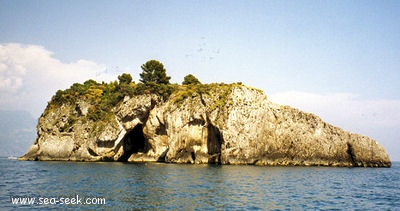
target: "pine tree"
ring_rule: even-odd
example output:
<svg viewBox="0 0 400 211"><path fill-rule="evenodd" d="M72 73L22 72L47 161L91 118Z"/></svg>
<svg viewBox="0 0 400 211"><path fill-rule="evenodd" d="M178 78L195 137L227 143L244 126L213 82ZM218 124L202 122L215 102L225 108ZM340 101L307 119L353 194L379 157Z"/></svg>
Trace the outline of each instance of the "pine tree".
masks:
<svg viewBox="0 0 400 211"><path fill-rule="evenodd" d="M119 84L130 84L132 81L132 77L131 75L127 73L123 73L122 75L118 76Z"/></svg>
<svg viewBox="0 0 400 211"><path fill-rule="evenodd" d="M190 74L184 77L184 81L181 83L184 85L197 84L201 84L201 83L194 75Z"/></svg>
<svg viewBox="0 0 400 211"><path fill-rule="evenodd" d="M140 75L140 81L145 84L153 83L160 84L167 84L171 83L169 81L171 77L167 76L166 71L163 64L160 62L155 60L151 60L149 61L148 61L144 64L141 67L143 71Z"/></svg>

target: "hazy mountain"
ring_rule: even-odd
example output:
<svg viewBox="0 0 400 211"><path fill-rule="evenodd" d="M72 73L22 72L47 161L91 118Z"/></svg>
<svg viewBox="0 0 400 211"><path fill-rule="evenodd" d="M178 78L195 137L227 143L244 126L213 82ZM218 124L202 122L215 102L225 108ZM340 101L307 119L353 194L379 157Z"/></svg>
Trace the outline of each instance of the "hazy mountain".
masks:
<svg viewBox="0 0 400 211"><path fill-rule="evenodd" d="M23 155L34 141L36 137L36 128L37 119L33 118L31 114L26 111L4 111L0 110L0 156L4 157L7 156L19 156Z"/></svg>

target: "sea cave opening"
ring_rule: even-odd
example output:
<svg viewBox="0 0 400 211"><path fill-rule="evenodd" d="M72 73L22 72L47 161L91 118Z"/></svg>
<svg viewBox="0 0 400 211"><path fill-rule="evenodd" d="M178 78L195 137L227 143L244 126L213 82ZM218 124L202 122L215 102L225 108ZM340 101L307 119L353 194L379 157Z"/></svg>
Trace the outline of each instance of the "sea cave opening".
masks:
<svg viewBox="0 0 400 211"><path fill-rule="evenodd" d="M138 124L130 131L126 134L122 141L122 146L124 151L123 155L119 158L119 161L126 162L132 154L137 153L146 153L148 150L148 144L146 139L143 133L143 126L142 124Z"/></svg>
<svg viewBox="0 0 400 211"><path fill-rule="evenodd" d="M223 143L223 137L219 129L215 126L211 124L209 124L207 128L208 132L207 143L208 153L210 157L208 161L208 163L219 164L221 164L221 147Z"/></svg>

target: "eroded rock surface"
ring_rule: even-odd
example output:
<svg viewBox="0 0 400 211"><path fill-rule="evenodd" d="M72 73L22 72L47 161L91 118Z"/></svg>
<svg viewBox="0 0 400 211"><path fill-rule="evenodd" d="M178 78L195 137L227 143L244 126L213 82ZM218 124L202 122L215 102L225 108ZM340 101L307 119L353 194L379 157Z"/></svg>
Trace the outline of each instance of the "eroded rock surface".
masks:
<svg viewBox="0 0 400 211"><path fill-rule="evenodd" d="M37 128L38 138L21 160L28 160L110 161L149 162L194 163L246 164L265 165L305 165L390 167L391 163L385 149L373 139L348 132L324 122L317 116L291 107L278 105L270 102L262 91L242 85L234 85L220 85L206 94L195 92L190 96L182 99L179 92L173 93L168 100L163 100L156 95L148 94L125 98L122 103L112 109L112 115L105 120L91 121L86 118L91 103L80 101L73 105L66 104L56 108L46 110L40 118Z"/></svg>

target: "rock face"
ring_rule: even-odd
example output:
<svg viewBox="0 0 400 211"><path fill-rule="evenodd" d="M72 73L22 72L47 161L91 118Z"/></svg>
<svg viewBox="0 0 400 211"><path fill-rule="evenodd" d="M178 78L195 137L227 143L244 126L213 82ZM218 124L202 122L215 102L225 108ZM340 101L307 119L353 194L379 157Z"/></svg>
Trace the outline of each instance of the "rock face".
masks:
<svg viewBox="0 0 400 211"><path fill-rule="evenodd" d="M81 161L113 161L191 163L247 164L264 165L304 165L390 167L391 163L385 149L374 140L364 136L347 132L324 122L317 116L291 107L278 105L270 102L262 91L239 84L224 85L220 84L206 93L193 92L190 96L182 98L179 91L172 94L166 101L156 95L150 94L128 97L112 109L112 115L105 120L91 121L86 118L90 104L82 100L73 105L66 104L54 109L47 109L40 118L37 128L38 138L21 160L58 160Z"/></svg>

